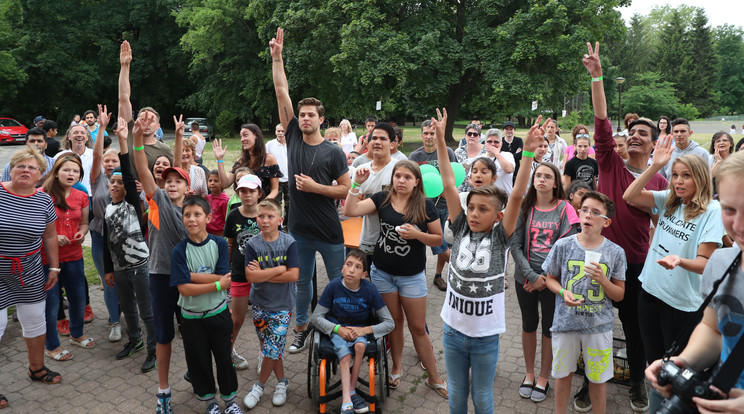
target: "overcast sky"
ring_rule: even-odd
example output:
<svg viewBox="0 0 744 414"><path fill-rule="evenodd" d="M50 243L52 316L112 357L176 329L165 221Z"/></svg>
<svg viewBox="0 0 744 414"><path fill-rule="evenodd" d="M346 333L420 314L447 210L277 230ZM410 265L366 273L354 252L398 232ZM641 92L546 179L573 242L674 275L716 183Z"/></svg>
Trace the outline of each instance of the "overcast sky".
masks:
<svg viewBox="0 0 744 414"><path fill-rule="evenodd" d="M740 26L744 26L744 1L740 0L684 0L678 1L656 0L632 0L631 6L620 8L623 17L627 23L632 15L636 13L643 15L647 15L654 6L661 6L667 4L676 7L681 4L697 7L701 7L705 10L711 26L717 26L725 24Z"/></svg>

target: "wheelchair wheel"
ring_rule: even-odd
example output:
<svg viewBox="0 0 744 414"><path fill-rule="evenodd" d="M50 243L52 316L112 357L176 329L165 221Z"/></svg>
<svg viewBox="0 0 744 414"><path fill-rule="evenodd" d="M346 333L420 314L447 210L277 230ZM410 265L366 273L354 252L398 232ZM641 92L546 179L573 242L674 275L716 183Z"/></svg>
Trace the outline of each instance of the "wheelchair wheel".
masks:
<svg viewBox="0 0 744 414"><path fill-rule="evenodd" d="M308 353L307 374L307 396L312 400L314 404L318 404L319 390L319 367L318 344L316 341L316 334L314 331L310 336L310 341Z"/></svg>

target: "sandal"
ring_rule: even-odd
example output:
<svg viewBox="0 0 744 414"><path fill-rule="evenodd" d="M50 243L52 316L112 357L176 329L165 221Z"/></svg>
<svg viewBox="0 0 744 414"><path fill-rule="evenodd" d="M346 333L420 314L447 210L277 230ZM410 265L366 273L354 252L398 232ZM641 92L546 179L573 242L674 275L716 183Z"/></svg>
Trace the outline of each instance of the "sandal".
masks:
<svg viewBox="0 0 744 414"><path fill-rule="evenodd" d="M45 350L45 355L48 357L53 359L57 361L66 361L70 360L74 357L73 356L68 350L64 349L62 351L56 354L56 355L51 352L47 350Z"/></svg>
<svg viewBox="0 0 744 414"><path fill-rule="evenodd" d="M28 374L32 381L39 381L48 384L55 384L60 383L62 379L60 374L56 372L52 371L47 367L43 366L40 370L33 371L29 368ZM43 372L45 373L42 375L37 375Z"/></svg>
<svg viewBox="0 0 744 414"><path fill-rule="evenodd" d="M7 399L4 395L0 394L0 409L6 408L9 404Z"/></svg>
<svg viewBox="0 0 744 414"><path fill-rule="evenodd" d="M399 387L402 374L397 374L389 373L388 383L388 387L391 389L396 389Z"/></svg>
<svg viewBox="0 0 744 414"><path fill-rule="evenodd" d="M89 349L94 347L95 345L95 341L93 338L89 337L81 341L77 341L77 340L71 338L70 341L71 344L83 348Z"/></svg>
<svg viewBox="0 0 744 414"><path fill-rule="evenodd" d="M519 388L519 394L522 398L529 399L531 398L532 393L535 386L535 379L531 382L527 381L525 376L522 383Z"/></svg>
<svg viewBox="0 0 744 414"><path fill-rule="evenodd" d="M425 380L425 384L430 388L436 391L438 395L439 395L445 399L448 399L447 383L445 382L441 384L439 384L431 383L428 378Z"/></svg>

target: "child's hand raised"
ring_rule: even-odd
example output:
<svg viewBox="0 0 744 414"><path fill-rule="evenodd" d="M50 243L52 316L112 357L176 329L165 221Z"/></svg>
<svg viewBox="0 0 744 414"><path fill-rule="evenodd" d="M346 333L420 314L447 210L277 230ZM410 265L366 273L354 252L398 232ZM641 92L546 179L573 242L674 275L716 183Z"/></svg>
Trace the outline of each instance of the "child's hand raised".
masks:
<svg viewBox="0 0 744 414"><path fill-rule="evenodd" d="M553 121L549 117L541 126L540 124L542 120L542 115L540 115L530 129L524 142L524 147L523 151L532 152L534 153L537 148L541 145L544 140L545 132L545 128L548 122Z"/></svg>

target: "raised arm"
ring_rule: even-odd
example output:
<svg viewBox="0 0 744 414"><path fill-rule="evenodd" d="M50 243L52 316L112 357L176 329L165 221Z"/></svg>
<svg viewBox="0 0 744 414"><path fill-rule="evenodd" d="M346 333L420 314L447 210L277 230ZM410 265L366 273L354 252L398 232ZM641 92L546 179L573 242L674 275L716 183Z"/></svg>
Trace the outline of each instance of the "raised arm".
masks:
<svg viewBox="0 0 744 414"><path fill-rule="evenodd" d="M607 119L607 106L603 83L600 79L599 81L592 81L591 94L592 92L592 101L595 117L602 120ZM597 79L602 77L602 71L601 64L598 52L599 48L599 42L596 42L593 50L590 42L587 42L588 53L584 55L582 62L585 66L593 79Z"/></svg>
<svg viewBox="0 0 744 414"><path fill-rule="evenodd" d="M292 105L288 89L288 84L285 72L282 56L284 32L282 28L278 27L276 37L271 39L269 43L272 60L272 75L277 99L280 121L285 130L288 126L289 122L294 116Z"/></svg>
<svg viewBox="0 0 744 414"><path fill-rule="evenodd" d="M437 158L444 189L443 193L446 201L449 214L449 220L452 222L457 218L462 210L453 170L450 163L445 138L445 128L448 118L446 107L441 110L437 109L437 119L432 118L432 125L434 128L437 151Z"/></svg>
<svg viewBox="0 0 744 414"><path fill-rule="evenodd" d="M118 95L118 116L123 118L125 126L132 119L132 107L130 99L131 92L129 76L130 72L130 66L132 59L132 51L129 42L125 40L122 43L120 49L120 71L118 85L119 92Z"/></svg>
<svg viewBox="0 0 744 414"><path fill-rule="evenodd" d="M356 170L354 180L358 185L356 189L349 189L344 207L344 214L349 217L356 217L371 214L376 212L377 208L372 200L369 197L360 201L359 188L369 177L371 171L366 167L362 167Z"/></svg>
<svg viewBox="0 0 744 414"><path fill-rule="evenodd" d="M104 137L105 130L111 117L111 114L107 112L107 107L100 104L98 104L98 110L99 114L98 119L99 126L96 139L93 148L93 152L92 165L99 168L91 168L90 179L91 184L95 182L100 174L101 170L101 165L103 157Z"/></svg>
<svg viewBox="0 0 744 414"><path fill-rule="evenodd" d="M178 119L174 114L173 118L175 126L174 156L173 159L174 166L180 166L188 173L191 165L185 165L181 162L178 161L182 159L183 149L183 139L185 128L185 124L183 121L183 116L182 113Z"/></svg>
<svg viewBox="0 0 744 414"><path fill-rule="evenodd" d="M632 182L623 195L623 199L628 203L634 204L643 207L651 207L656 206L652 192L644 189L654 175L667 165L671 158L674 148L671 144L675 141L671 135L667 135L657 141L653 157L652 164L636 179Z"/></svg>
<svg viewBox="0 0 744 414"><path fill-rule="evenodd" d="M155 115L150 112L144 112L142 117L138 117L135 121L134 126L132 131L134 148L141 148L134 150L134 159L139 179L147 196L152 197L158 188L157 184L151 172L148 167L147 157L144 151L143 130L143 125L155 122Z"/></svg>

